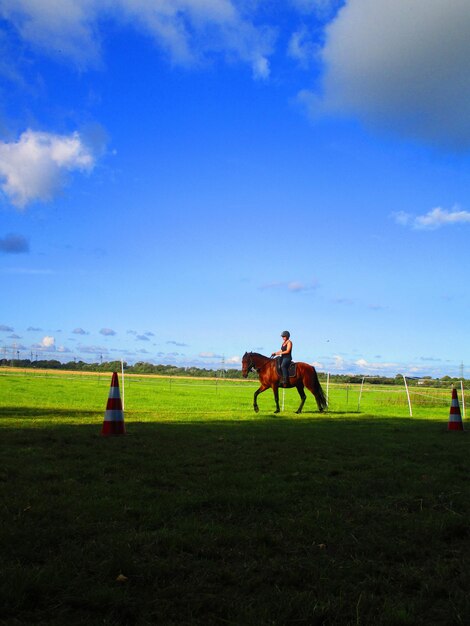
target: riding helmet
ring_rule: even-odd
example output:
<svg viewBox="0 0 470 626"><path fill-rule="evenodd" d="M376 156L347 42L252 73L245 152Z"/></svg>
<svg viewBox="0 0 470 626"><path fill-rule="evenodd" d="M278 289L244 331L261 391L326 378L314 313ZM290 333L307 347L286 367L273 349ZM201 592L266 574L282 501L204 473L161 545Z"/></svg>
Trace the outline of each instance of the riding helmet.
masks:
<svg viewBox="0 0 470 626"><path fill-rule="evenodd" d="M281 333L281 337L286 337L288 340L290 337L290 332L288 331L284 331Z"/></svg>

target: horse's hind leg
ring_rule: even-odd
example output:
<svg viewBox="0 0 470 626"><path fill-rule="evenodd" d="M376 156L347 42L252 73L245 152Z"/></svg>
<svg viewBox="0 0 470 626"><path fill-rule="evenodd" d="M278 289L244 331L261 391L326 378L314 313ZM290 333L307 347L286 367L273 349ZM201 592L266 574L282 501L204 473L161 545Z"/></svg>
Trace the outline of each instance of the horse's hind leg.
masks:
<svg viewBox="0 0 470 626"><path fill-rule="evenodd" d="M300 381L296 386L298 392L301 398L301 402L299 407L296 413L299 414L301 413L306 399L306 395L304 391L304 386Z"/></svg>
<svg viewBox="0 0 470 626"><path fill-rule="evenodd" d="M324 411L316 391L313 385L308 382L304 381L307 388L312 394L315 398L320 413Z"/></svg>

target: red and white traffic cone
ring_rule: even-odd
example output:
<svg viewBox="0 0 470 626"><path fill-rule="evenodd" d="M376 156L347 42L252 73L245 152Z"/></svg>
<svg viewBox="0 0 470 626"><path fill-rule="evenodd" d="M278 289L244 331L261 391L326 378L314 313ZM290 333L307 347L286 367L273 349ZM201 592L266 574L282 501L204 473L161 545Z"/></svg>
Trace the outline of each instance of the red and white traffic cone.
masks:
<svg viewBox="0 0 470 626"><path fill-rule="evenodd" d="M459 402L455 386L452 390L452 399L449 417L448 428L449 431L464 431Z"/></svg>
<svg viewBox="0 0 470 626"><path fill-rule="evenodd" d="M119 387L119 382L117 372L113 372L109 395L101 434L104 435L120 435L125 434L124 416L122 406Z"/></svg>

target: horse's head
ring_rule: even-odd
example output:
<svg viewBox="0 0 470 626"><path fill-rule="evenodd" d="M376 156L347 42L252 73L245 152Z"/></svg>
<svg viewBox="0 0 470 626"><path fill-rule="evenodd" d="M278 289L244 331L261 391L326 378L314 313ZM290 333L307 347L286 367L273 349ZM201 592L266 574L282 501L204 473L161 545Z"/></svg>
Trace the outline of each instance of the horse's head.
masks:
<svg viewBox="0 0 470 626"><path fill-rule="evenodd" d="M248 375L250 371L254 368L254 364L253 360L252 353L245 352L245 353L242 358L242 374L245 379Z"/></svg>

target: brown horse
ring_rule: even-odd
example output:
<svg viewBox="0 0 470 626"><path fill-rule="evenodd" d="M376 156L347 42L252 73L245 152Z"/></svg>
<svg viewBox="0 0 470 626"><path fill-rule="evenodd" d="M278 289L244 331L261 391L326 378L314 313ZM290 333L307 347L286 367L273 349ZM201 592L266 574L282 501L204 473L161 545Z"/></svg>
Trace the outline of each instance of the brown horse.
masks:
<svg viewBox="0 0 470 626"><path fill-rule="evenodd" d="M280 380L276 365L276 360L253 352L246 352L243 357L242 362L242 375L246 378L249 372L253 369L257 371L260 382L260 387L255 391L253 405L255 412L259 411L257 400L257 396L269 388L273 389L276 406L276 413L280 412L279 401L279 392ZM304 362L296 362L296 373L295 377L290 376L288 387L296 387L301 398L301 403L296 413L301 414L306 399L306 395L304 391L305 386L314 395L320 412L327 408L327 401L317 375L317 373L314 367Z"/></svg>

